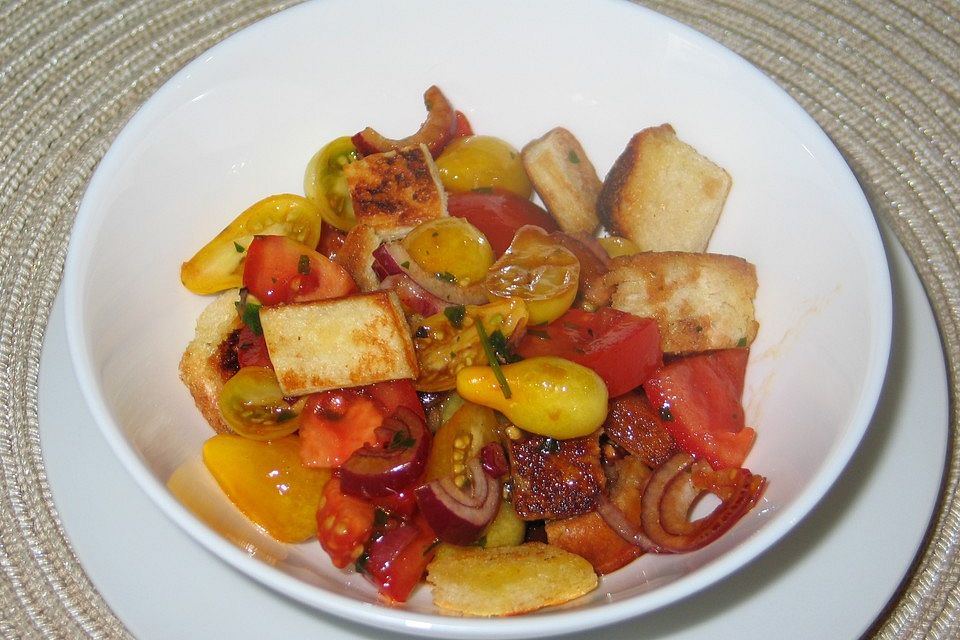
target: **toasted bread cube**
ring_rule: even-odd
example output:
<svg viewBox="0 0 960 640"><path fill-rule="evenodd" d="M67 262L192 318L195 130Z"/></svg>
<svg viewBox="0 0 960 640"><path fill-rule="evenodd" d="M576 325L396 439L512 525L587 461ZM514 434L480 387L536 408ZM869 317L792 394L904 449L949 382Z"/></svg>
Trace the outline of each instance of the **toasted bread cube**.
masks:
<svg viewBox="0 0 960 640"><path fill-rule="evenodd" d="M731 186L731 179L727 172L699 153L691 146L678 138L672 126L665 124L635 134L606 177L598 201L598 211L601 219L610 231L634 241L642 251L672 251L705 252Z"/></svg>
<svg viewBox="0 0 960 640"><path fill-rule="evenodd" d="M516 615L567 602L586 594L597 587L598 580L589 561L553 545L531 542L522 545L490 548L441 545L436 556L427 568L427 582L433 586L432 592L434 604L441 609L453 613L477 616L507 616Z"/></svg>
<svg viewBox="0 0 960 640"><path fill-rule="evenodd" d="M596 572L601 575L608 574L624 566L641 555L644 551L638 546L629 542L607 524L601 515L594 511L558 520L545 522L545 530L549 544L557 546L581 557L590 562Z"/></svg>
<svg viewBox="0 0 960 640"><path fill-rule="evenodd" d="M605 477L600 462L599 430L591 435L578 438L556 440L533 434L523 433L519 439L510 439L508 450L513 477L512 499L514 507L521 519L530 520L565 518L596 509L605 486Z"/></svg>
<svg viewBox="0 0 960 640"><path fill-rule="evenodd" d="M755 267L742 258L717 254L670 252L648 252L613 258L606 282L614 288L611 300L613 307L639 316L656 318L661 336L661 348L666 353L684 353L750 346L758 330L753 301L758 287Z"/></svg>
<svg viewBox="0 0 960 640"><path fill-rule="evenodd" d="M602 185L595 169L581 145L572 133L559 126L526 145L521 152L524 167L533 186L562 230L567 233L581 233L592 234L600 223L595 208Z"/></svg>
<svg viewBox="0 0 960 640"><path fill-rule="evenodd" d="M399 300L393 292L378 291L370 293L306 303L262 307L260 314L264 337L281 389L286 396L297 396L337 388L358 386L394 379L412 379L418 376L418 368L413 343Z"/></svg>
<svg viewBox="0 0 960 640"><path fill-rule="evenodd" d="M235 304L239 297L238 290L232 289L225 292L215 298L201 313L197 320L195 335L183 353L179 365L180 378L190 392L200 412L216 432L223 433L231 431L219 410L219 398L224 382L223 370L219 361L222 343L241 325Z"/></svg>
<svg viewBox="0 0 960 640"><path fill-rule="evenodd" d="M374 258L373 253L379 246L381 242L380 236L372 226L361 223L354 226L346 235L343 243L337 252L334 261L344 268L354 279L361 291L366 292L377 290L379 286L379 279L373 269Z"/></svg>
<svg viewBox="0 0 960 640"><path fill-rule="evenodd" d="M446 194L433 159L426 146L422 144L412 147L370 155L344 166L344 172L350 192L357 222L368 225L385 237L394 238L403 236L411 229L422 222L447 215Z"/></svg>

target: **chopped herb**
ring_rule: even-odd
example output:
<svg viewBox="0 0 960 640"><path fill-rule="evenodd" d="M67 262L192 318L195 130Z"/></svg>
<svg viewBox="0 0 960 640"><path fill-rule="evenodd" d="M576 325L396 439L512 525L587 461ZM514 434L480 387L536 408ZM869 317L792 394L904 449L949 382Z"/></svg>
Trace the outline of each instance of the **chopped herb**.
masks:
<svg viewBox="0 0 960 640"><path fill-rule="evenodd" d="M421 324L414 333L414 337L418 339L426 339L429 335L429 331L427 327Z"/></svg>
<svg viewBox="0 0 960 640"><path fill-rule="evenodd" d="M550 340L551 338L548 332L543 329L531 328L526 330L526 334L537 338L546 340Z"/></svg>
<svg viewBox="0 0 960 640"><path fill-rule="evenodd" d="M487 539L485 535L483 535L479 537L475 543L476 546L481 547L486 547L487 543Z"/></svg>
<svg viewBox="0 0 960 640"><path fill-rule="evenodd" d="M246 250L244 246L235 241L234 240L234 245L235 249L238 253L242 253Z"/></svg>
<svg viewBox="0 0 960 640"><path fill-rule="evenodd" d="M579 164L580 160L578 156L574 150L570 150L568 154L568 161L572 163L573 164Z"/></svg>
<svg viewBox="0 0 960 640"><path fill-rule="evenodd" d="M552 438L547 437L543 441L539 449L541 453L546 454L551 454L559 452L561 447L559 440Z"/></svg>
<svg viewBox="0 0 960 640"><path fill-rule="evenodd" d="M355 569L357 572L362 574L366 572L367 565L369 560L369 554L365 552L359 556L355 562Z"/></svg>
<svg viewBox="0 0 960 640"><path fill-rule="evenodd" d="M374 528L378 529L383 527L387 524L389 519L389 515L387 511L379 507L376 507L374 513L374 517L373 524Z"/></svg>
<svg viewBox="0 0 960 640"><path fill-rule="evenodd" d="M395 432L386 448L389 450L408 449L412 447L416 444L416 440L410 436L408 432L400 430Z"/></svg>
<svg viewBox="0 0 960 640"><path fill-rule="evenodd" d="M493 193L493 188L491 187L477 187L479 188L474 188L472 191L476 193L489 194Z"/></svg>
<svg viewBox="0 0 960 640"><path fill-rule="evenodd" d="M512 350L506 337L499 328L490 334L490 342L499 361L507 364L520 361L522 358Z"/></svg>
<svg viewBox="0 0 960 640"><path fill-rule="evenodd" d="M747 346L747 341L746 337L741 337L738 342L737 346L742 348Z"/></svg>
<svg viewBox="0 0 960 640"><path fill-rule="evenodd" d="M475 324L480 341L488 361L489 366L491 367L505 398L509 399L513 395L501 368L499 361L481 320L479 319Z"/></svg>
<svg viewBox="0 0 960 640"><path fill-rule="evenodd" d="M236 305L237 310L240 315L241 321L253 331L254 335L258 336L262 336L262 325L261 327L259 312L262 305L250 303L237 302Z"/></svg>
<svg viewBox="0 0 960 640"><path fill-rule="evenodd" d="M671 411L671 407L669 403L665 403L665 404L661 406L659 410L659 414L662 419L666 421L672 421L673 417Z"/></svg>
<svg viewBox="0 0 960 640"><path fill-rule="evenodd" d="M439 231L433 231L431 235L431 237L438 237L439 235Z"/></svg>
<svg viewBox="0 0 960 640"><path fill-rule="evenodd" d="M437 273L435 275L437 279L447 282L454 283L456 282L456 277L449 272L445 272Z"/></svg>
<svg viewBox="0 0 960 640"><path fill-rule="evenodd" d="M297 417L297 412L292 409L283 408L276 411L275 415L277 423L283 423L293 419Z"/></svg>
<svg viewBox="0 0 960 640"><path fill-rule="evenodd" d="M405 269L406 269L410 267L410 263L409 261L405 261L400 264L400 266Z"/></svg>
<svg viewBox="0 0 960 640"><path fill-rule="evenodd" d="M305 255L300 255L298 262L297 272L303 275L309 275L311 270L309 256Z"/></svg>
<svg viewBox="0 0 960 640"><path fill-rule="evenodd" d="M446 307L443 311L444 314L454 328L459 329L461 328L465 317L465 306L460 305Z"/></svg>

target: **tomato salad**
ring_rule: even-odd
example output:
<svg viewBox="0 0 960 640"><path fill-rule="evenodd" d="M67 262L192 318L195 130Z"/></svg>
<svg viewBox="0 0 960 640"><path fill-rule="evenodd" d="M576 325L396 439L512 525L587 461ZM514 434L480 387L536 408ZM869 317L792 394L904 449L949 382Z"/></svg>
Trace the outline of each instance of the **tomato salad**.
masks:
<svg viewBox="0 0 960 640"><path fill-rule="evenodd" d="M592 235L563 232L554 215L530 199L534 190L518 151L501 138L478 134L436 86L426 92L427 119L413 135L395 141L369 128L323 145L306 168L305 195L275 195L252 205L181 267L183 285L199 295L235 289L238 323L216 352L223 381L217 406L230 432L215 435L203 448L206 464L235 504L268 533L287 543L315 537L335 566L364 574L389 601L404 602L423 579L436 554L445 546L489 548L547 543L586 559L597 575L612 572L643 554L676 553L700 548L723 534L758 502L767 481L742 467L756 434L746 425L741 400L749 351L746 346L691 354L663 353L659 320L614 308L601 294L611 259L636 251L631 242L600 228ZM404 332L416 355L415 375L340 385L290 396L260 318L267 309L330 304L386 291L401 302ZM364 223L346 168L366 158L424 148L442 190L443 210L404 228L376 228L378 238L364 263L376 278L363 281L343 257ZM297 500L271 484L263 465L286 468ZM712 512L691 520L697 499L708 493L720 498Z"/></svg>

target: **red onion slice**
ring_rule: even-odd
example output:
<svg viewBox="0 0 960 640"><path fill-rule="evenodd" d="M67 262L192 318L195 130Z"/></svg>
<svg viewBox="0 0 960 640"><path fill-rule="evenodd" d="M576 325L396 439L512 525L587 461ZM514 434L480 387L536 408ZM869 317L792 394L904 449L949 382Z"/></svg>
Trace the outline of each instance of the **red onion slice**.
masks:
<svg viewBox="0 0 960 640"><path fill-rule="evenodd" d="M472 458L467 466L471 475L471 482L464 488L457 487L452 477L445 477L418 487L415 494L422 514L439 539L453 544L466 545L474 543L496 515L501 502L501 488L498 480L485 473L479 458Z"/></svg>
<svg viewBox="0 0 960 640"><path fill-rule="evenodd" d="M391 264L398 267L418 285L434 296L449 304L465 305L470 304L480 305L488 302L487 292L480 283L465 287L437 278L435 274L430 273L418 265L399 242L390 242L382 245L375 251L375 255L389 255L390 260L377 258L377 262L381 262L387 270L393 269Z"/></svg>
<svg viewBox="0 0 960 640"><path fill-rule="evenodd" d="M402 406L385 419L377 431L378 445L365 445L353 453L340 468L341 489L346 494L371 498L384 497L399 493L417 482L423 473L430 448L430 434L423 419L410 409Z"/></svg>
<svg viewBox="0 0 960 640"><path fill-rule="evenodd" d="M605 496L601 496L597 511L607 524L626 541L639 547L646 553L662 553L664 550L647 537L642 529L632 524L621 510Z"/></svg>
<svg viewBox="0 0 960 640"><path fill-rule="evenodd" d="M380 289L393 289L398 296L403 306L411 312L424 316L430 316L441 312L450 305L445 301L433 295L418 285L408 276L402 273L388 276L381 281Z"/></svg>

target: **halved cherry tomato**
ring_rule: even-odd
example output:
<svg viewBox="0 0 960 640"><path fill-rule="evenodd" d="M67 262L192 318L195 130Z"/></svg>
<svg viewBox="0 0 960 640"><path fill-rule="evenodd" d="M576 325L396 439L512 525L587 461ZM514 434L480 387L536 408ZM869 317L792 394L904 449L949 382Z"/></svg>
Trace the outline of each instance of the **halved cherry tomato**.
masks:
<svg viewBox="0 0 960 640"><path fill-rule="evenodd" d="M455 388L457 372L465 367L488 362L475 323L482 320L487 336L492 336L499 331L503 337L509 339L517 329L526 325L528 314L527 308L520 299L498 300L485 305L467 305L453 310L462 309L462 318L454 313L441 313L424 318L414 335L414 343L420 368L420 375L416 382L418 391L443 391Z"/></svg>
<svg viewBox="0 0 960 640"><path fill-rule="evenodd" d="M250 245L243 274L243 286L264 305L310 301L343 296L357 291L357 286L345 269L309 247L282 236L257 236Z"/></svg>
<svg viewBox="0 0 960 640"><path fill-rule="evenodd" d="M339 478L333 476L324 489L316 515L317 531L318 540L337 568L344 568L359 559L364 551L364 547L373 532L376 513L376 507L368 501L344 494L341 490Z"/></svg>
<svg viewBox="0 0 960 640"><path fill-rule="evenodd" d="M569 309L575 298L578 290L580 265L575 255L567 249L553 236L537 226L526 226L519 229L508 249L491 267L483 284L492 297L501 299L518 298L525 302L529 313L529 323L533 325L549 322L556 319Z"/></svg>
<svg viewBox="0 0 960 640"><path fill-rule="evenodd" d="M333 261L344 242L347 235L344 232L324 221L322 225L321 234L317 247L317 251Z"/></svg>
<svg viewBox="0 0 960 640"><path fill-rule="evenodd" d="M272 440L291 434L300 428L300 406L288 403L280 389L273 369L262 367L243 367L235 375L225 382L219 397L219 408L227 423L236 434L255 440Z"/></svg>
<svg viewBox="0 0 960 640"><path fill-rule="evenodd" d="M349 458L352 453L366 444L377 443L376 430L383 423L384 413L372 399L357 390L340 389L309 395L301 415L301 461L305 466L330 468L339 466Z"/></svg>
<svg viewBox="0 0 960 640"><path fill-rule="evenodd" d="M498 440L496 415L493 410L482 405L466 402L447 421L443 423L434 435L424 479L428 481L452 475L456 480L457 476L467 477L465 466L468 460L478 456L481 449L487 444Z"/></svg>
<svg viewBox="0 0 960 640"><path fill-rule="evenodd" d="M320 209L309 200L301 196L290 194L283 194L266 198L249 207L191 258L181 266L181 280L185 287L194 293L207 294L241 286L243 267L249 245L256 235L270 235L285 236L314 248L320 237L322 217Z"/></svg>
<svg viewBox="0 0 960 640"><path fill-rule="evenodd" d="M532 187L522 163L520 153L507 142L493 136L477 135L457 138L451 141L436 160L437 171L447 192L467 192L479 189L501 188L514 193L523 198L529 198L532 192Z"/></svg>
<svg viewBox="0 0 960 640"><path fill-rule="evenodd" d="M698 458L706 459L715 470L741 467L755 439L754 429L744 426L744 413L741 401L748 349L729 349L679 358L666 365L643 385L652 405L657 409L680 448Z"/></svg>
<svg viewBox="0 0 960 640"><path fill-rule="evenodd" d="M452 193L448 195L448 211L450 215L464 218L481 231L490 243L496 256L501 255L509 246L519 228L526 225L536 225L548 231L559 231L558 225L549 213L531 201L505 190L494 189L461 193Z"/></svg>
<svg viewBox="0 0 960 640"><path fill-rule="evenodd" d="M464 288L482 281L494 260L492 248L482 233L465 219L448 216L429 221L419 225L407 234L402 241L402 245L412 259L425 271L445 278Z"/></svg>
<svg viewBox="0 0 960 640"><path fill-rule="evenodd" d="M618 396L639 386L652 376L663 364L658 326L654 319L640 317L608 307L604 307L593 313L573 308L549 324L528 330L518 346L518 353L525 358L549 355L563 357L593 369L606 383L610 397Z"/></svg>
<svg viewBox="0 0 960 640"><path fill-rule="evenodd" d="M396 602L405 602L420 581L427 566L432 561L436 547L437 537L421 517L411 522L403 522L378 534L370 541L362 568L364 573L377 587L381 594Z"/></svg>
<svg viewBox="0 0 960 640"><path fill-rule="evenodd" d="M352 201L346 179L343 173L343 166L359 159L360 156L350 137L343 136L335 139L323 147L312 157L307 166L304 179L304 191L308 199L316 204L324 221L343 231L348 231L355 223Z"/></svg>

